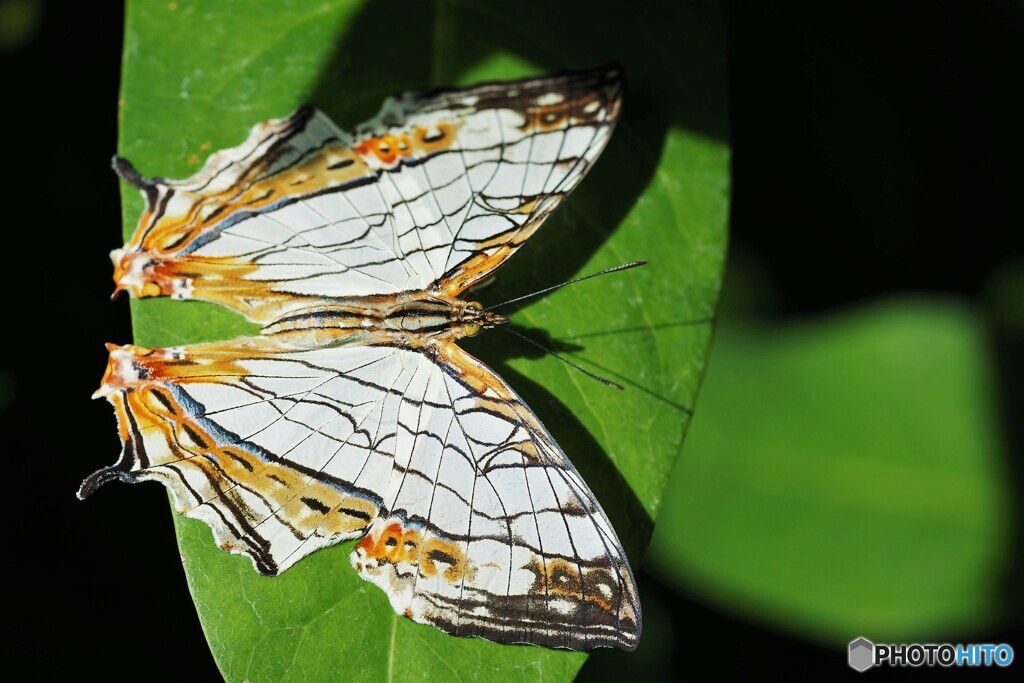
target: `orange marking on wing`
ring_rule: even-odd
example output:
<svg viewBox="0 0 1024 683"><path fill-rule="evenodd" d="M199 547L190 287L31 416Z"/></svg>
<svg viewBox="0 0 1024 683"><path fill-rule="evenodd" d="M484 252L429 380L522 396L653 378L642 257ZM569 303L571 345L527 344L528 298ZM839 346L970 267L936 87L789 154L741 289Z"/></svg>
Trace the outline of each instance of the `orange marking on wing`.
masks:
<svg viewBox="0 0 1024 683"><path fill-rule="evenodd" d="M198 469L213 487L240 509L245 509L246 503L235 486L240 485L265 499L300 539L317 532L330 535L362 531L377 514L376 506L364 499L348 494L285 465L264 460L240 444L219 442L217 433L206 428L177 401L167 384L207 381L212 373L222 382L247 374L236 362L253 354L253 349L243 353L228 344L204 344L200 358L191 358L185 353L130 345L121 347L108 345L111 355L99 394L110 397L117 411L120 437L123 443L132 438L128 425L133 423L136 432L149 444L165 444L166 448L146 447L151 466L170 464Z"/></svg>
<svg viewBox="0 0 1024 683"><path fill-rule="evenodd" d="M550 105L531 108L524 112L524 122L521 128L525 131L544 132L569 126L586 125L594 125L602 120L615 120L618 114L619 100L615 99L608 101L603 93L591 92L572 100L568 100Z"/></svg>
<svg viewBox="0 0 1024 683"><path fill-rule="evenodd" d="M481 396L488 394L502 401L513 403L516 398L502 381L488 368L453 343L437 345L436 351L441 361L445 363L448 367L457 371L461 380L469 385ZM492 406L488 405L489 411Z"/></svg>
<svg viewBox="0 0 1024 683"><path fill-rule="evenodd" d="M616 612L621 602L621 595L617 584L607 570L600 568L582 568L583 577L581 581L579 568L575 565L560 559L550 559L542 563L539 557L534 556L529 564L524 567L534 574L535 579L529 590L531 594L540 595L565 596L593 603L610 613Z"/></svg>
<svg viewBox="0 0 1024 683"><path fill-rule="evenodd" d="M365 552L368 558L385 561L395 564L402 562L416 564L418 557L421 540L420 533L415 530L405 530L398 522L394 522L383 529L376 538L372 533L368 535L356 546Z"/></svg>
<svg viewBox="0 0 1024 683"><path fill-rule="evenodd" d="M412 126L408 133L388 134L368 137L353 146L353 150L373 167L389 169L395 166L404 159L413 158L421 158L442 150L450 148L454 144L460 124L441 122L430 128L419 126Z"/></svg>
<svg viewBox="0 0 1024 683"><path fill-rule="evenodd" d="M444 292L451 296L456 296L465 290L473 283L498 267L515 251L514 247L506 245L498 248L490 253L480 253L470 259L467 263L463 265L457 273L442 284Z"/></svg>
<svg viewBox="0 0 1024 683"><path fill-rule="evenodd" d="M183 294L190 297L215 302L243 312L254 320L272 319L281 306L294 300L293 296L273 291L270 284L249 278L259 267L245 258L212 257L180 253L195 239L216 223L240 210L257 210L290 195L313 193L323 188L346 183L371 172L364 162L346 147L336 145L324 149L306 163L286 170L261 181L249 183L247 179L265 170L256 164L234 187L219 194L193 197L194 201L185 215L163 215L155 225L149 225L152 215L149 211L144 214L134 235L125 248L113 251L115 292L127 290L137 297Z"/></svg>
<svg viewBox="0 0 1024 683"><path fill-rule="evenodd" d="M242 377L249 373L236 362L254 355L254 347L238 348L229 342L201 346L209 352L196 359L192 359L183 351L171 349L154 349L133 345L118 346L109 345L110 354L107 367L96 395L105 396L126 389L136 389L148 383L185 383L191 378L201 378L207 381L210 375Z"/></svg>
<svg viewBox="0 0 1024 683"><path fill-rule="evenodd" d="M389 524L376 534L372 532L362 539L356 548L365 554L366 560L395 565L405 563L417 566L421 575L425 577L434 577L440 572L446 581L455 584L466 578L471 578L475 571L459 544L447 541L435 536L429 536L424 540L423 535L416 529L405 529L398 521Z"/></svg>
<svg viewBox="0 0 1024 683"><path fill-rule="evenodd" d="M440 122L435 125L433 130L420 126L414 126L412 133L418 147L425 153L430 153L449 148L453 145L462 122L456 123Z"/></svg>
<svg viewBox="0 0 1024 683"><path fill-rule="evenodd" d="M420 570L424 576L429 577L437 575L439 563L448 565L443 571L444 578L450 583L457 583L465 578L472 578L473 572L470 568L466 557L459 546L436 537L432 537L426 541L421 553Z"/></svg>
<svg viewBox="0 0 1024 683"><path fill-rule="evenodd" d="M240 211L254 211L298 194L307 195L319 190L348 182L371 173L367 165L346 146L335 144L324 147L322 151L302 163L285 169L268 177L259 179L273 161L263 159L249 167L233 185L218 193L202 194L178 190L177 197L186 197L192 201L183 212L163 214L156 224L150 224L153 217L151 210L143 213L133 236L125 247L126 252L142 251L152 256L164 256L180 252L211 226Z"/></svg>
<svg viewBox="0 0 1024 683"><path fill-rule="evenodd" d="M245 258L213 257L183 253L197 239L214 226L240 211L258 211L289 197L304 196L372 174L376 168L391 168L407 158L427 156L455 144L459 124L441 122L432 127L414 126L408 132L369 137L351 148L340 145L327 146L305 162L282 170L269 177L261 178L273 160L265 157L244 170L233 186L216 193L190 193L179 188L174 196L178 202L184 197L191 201L182 208L167 211L158 217L149 209L144 213L132 237L123 249L113 252L115 293L126 290L138 297L181 295L218 303L243 312L254 320L270 319L285 302L291 302L294 297L274 292L269 283L249 278L259 267Z"/></svg>
<svg viewBox="0 0 1024 683"><path fill-rule="evenodd" d="M502 415L511 422L519 422L529 428L533 438L510 446L527 458L534 459L542 457L537 440L543 441L547 438L544 431L532 413L525 406L503 380L485 365L453 343L436 344L434 349L438 356L438 360L459 373L459 379L469 386L480 396L476 400L490 412Z"/></svg>
<svg viewBox="0 0 1024 683"><path fill-rule="evenodd" d="M512 232L502 233L487 240L478 241L473 244L479 252L467 261L447 278L438 283L443 291L453 297L458 295L496 270L529 239L540 226L544 217L550 213L550 209L561 200L561 195L556 193L525 202L507 213L520 214L530 216L519 229Z"/></svg>
<svg viewBox="0 0 1024 683"><path fill-rule="evenodd" d="M384 165L389 167L394 165L399 159L411 156L411 149L406 136L397 137L389 134L381 136L368 138L354 147L357 153L365 157L371 154Z"/></svg>

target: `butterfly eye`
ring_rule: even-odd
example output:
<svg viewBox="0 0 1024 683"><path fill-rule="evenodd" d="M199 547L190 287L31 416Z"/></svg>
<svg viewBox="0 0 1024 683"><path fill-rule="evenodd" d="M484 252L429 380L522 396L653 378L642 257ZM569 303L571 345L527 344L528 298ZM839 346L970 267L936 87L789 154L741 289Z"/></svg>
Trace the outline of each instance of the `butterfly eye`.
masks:
<svg viewBox="0 0 1024 683"><path fill-rule="evenodd" d="M465 335L470 337L475 336L480 332L482 328L479 323L470 323L463 326L463 331Z"/></svg>
<svg viewBox="0 0 1024 683"><path fill-rule="evenodd" d="M479 302L475 301L471 301L466 304L466 308L471 310L480 311L483 309L483 305Z"/></svg>

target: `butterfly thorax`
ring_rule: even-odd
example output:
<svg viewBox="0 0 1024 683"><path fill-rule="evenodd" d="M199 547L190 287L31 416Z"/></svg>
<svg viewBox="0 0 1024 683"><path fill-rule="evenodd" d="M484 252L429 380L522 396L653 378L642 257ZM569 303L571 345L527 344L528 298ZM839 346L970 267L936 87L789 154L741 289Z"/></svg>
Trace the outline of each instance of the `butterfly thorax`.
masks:
<svg viewBox="0 0 1024 683"><path fill-rule="evenodd" d="M297 310L263 328L262 333L289 344L302 347L318 347L347 343L374 344L413 347L424 347L431 341L451 342L466 336L473 336L481 330L505 323L508 318L483 309L479 303L465 301L441 292L418 290L388 295L349 298Z"/></svg>

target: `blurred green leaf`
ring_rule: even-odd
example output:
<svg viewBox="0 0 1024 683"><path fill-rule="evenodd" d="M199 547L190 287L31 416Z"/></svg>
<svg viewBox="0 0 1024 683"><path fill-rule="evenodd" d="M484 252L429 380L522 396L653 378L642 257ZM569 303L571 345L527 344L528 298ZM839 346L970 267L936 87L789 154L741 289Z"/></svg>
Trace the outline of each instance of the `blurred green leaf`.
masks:
<svg viewBox="0 0 1024 683"><path fill-rule="evenodd" d="M648 558L653 570L676 586L749 617L796 630L813 639L843 644L857 636L908 641L984 627L997 612L1008 530L1008 493L998 439L992 373L979 320L961 305L932 301L894 301L788 326L724 325L718 330L700 410L673 477Z"/></svg>
<svg viewBox="0 0 1024 683"><path fill-rule="evenodd" d="M145 174L182 178L196 171L211 151L240 143L253 123L287 114L304 100L313 102L347 128L373 114L385 95L400 90L522 76L619 61L629 77L622 122L600 162L577 191L479 298L496 302L584 273L638 258L651 258L653 266L554 293L517 310L512 321L575 359L627 385L627 392L614 392L517 341L493 333L466 345L506 378L546 423L602 502L634 562L642 555L702 377L725 248L728 179L721 30L716 4L595 8L582 0L550 4L437 2L367 3L345 0L317 2L128 2L119 150ZM218 551L205 525L175 517L187 578L215 659L228 680L381 679L435 677L515 680L570 679L587 655L455 638L395 616L383 592L357 578L348 561L351 543L317 553L275 579L259 577L246 559ZM255 331L236 315L201 304L150 300L132 303L137 343L158 346L226 338ZM128 190L124 201L125 237L129 235L142 208L136 192Z"/></svg>
<svg viewBox="0 0 1024 683"><path fill-rule="evenodd" d="M45 4L43 0L4 0L0 5L0 52L14 51L24 48L29 45L38 32L42 20Z"/></svg>

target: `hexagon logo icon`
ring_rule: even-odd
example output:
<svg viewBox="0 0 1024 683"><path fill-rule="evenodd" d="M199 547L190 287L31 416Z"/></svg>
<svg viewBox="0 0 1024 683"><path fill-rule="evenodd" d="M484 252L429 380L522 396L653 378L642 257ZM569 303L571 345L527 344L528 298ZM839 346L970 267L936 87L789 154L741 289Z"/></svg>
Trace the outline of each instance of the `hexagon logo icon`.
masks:
<svg viewBox="0 0 1024 683"><path fill-rule="evenodd" d="M863 637L858 637L857 639L849 643L848 656L848 662L849 666L859 672L865 671L873 666L874 662L874 644L870 641Z"/></svg>

